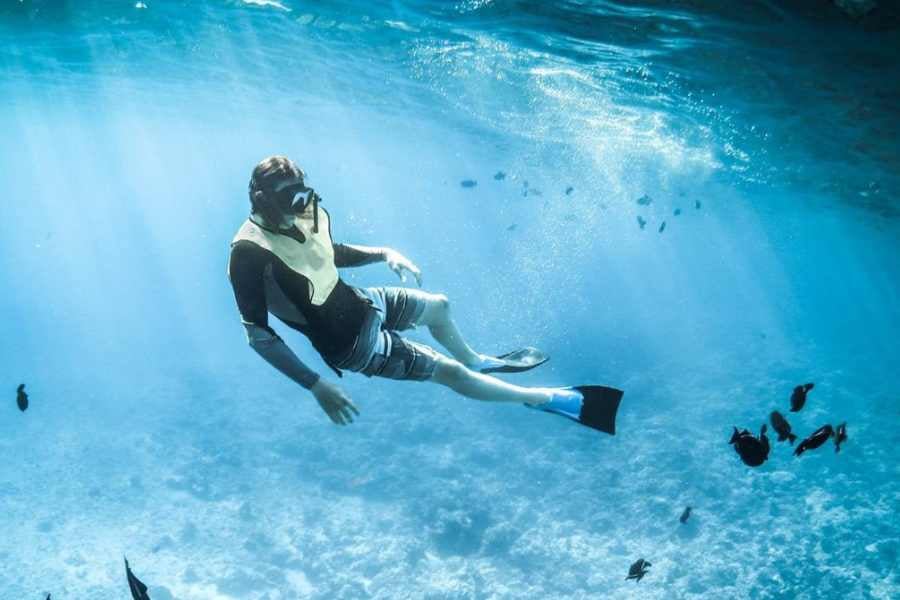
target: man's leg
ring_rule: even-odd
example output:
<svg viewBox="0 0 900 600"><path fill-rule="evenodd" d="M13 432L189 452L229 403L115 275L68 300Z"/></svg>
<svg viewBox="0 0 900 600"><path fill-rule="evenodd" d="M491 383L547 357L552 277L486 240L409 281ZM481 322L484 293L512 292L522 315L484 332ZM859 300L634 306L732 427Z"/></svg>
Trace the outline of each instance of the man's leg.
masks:
<svg viewBox="0 0 900 600"><path fill-rule="evenodd" d="M550 401L557 395L568 395L569 392L557 389L519 386L511 384L492 376L472 371L457 361L443 356L439 356L430 381L449 387L461 395L474 399L488 401L524 403L536 405Z"/></svg>
<svg viewBox="0 0 900 600"><path fill-rule="evenodd" d="M424 325L428 327L433 337L458 361L464 365L469 366L481 365L492 361L498 363L502 362L488 356L477 353L466 343L450 315L450 307L448 298L442 294L422 294L425 298L425 306L421 316L417 321L417 325Z"/></svg>
<svg viewBox="0 0 900 600"><path fill-rule="evenodd" d="M523 403L537 405L552 401L576 401L580 404L581 394L577 391L559 388L524 387L510 384L495 377L477 372L465 366L458 361L443 355L428 346L404 338L395 331L382 331L387 338L384 347L386 353L376 352L371 361L360 372L367 376L376 376L399 380L432 381L448 387L466 397L487 401Z"/></svg>

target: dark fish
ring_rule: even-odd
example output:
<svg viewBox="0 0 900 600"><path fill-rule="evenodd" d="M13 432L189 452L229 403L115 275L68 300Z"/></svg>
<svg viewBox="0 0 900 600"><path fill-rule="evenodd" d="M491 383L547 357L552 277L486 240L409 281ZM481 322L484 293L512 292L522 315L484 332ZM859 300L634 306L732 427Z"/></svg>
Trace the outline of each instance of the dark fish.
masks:
<svg viewBox="0 0 900 600"><path fill-rule="evenodd" d="M794 455L799 456L807 450L820 447L828 439L834 435L834 431L831 425L827 424L818 429L800 443L795 450Z"/></svg>
<svg viewBox="0 0 900 600"><path fill-rule="evenodd" d="M665 230L666 226L666 221L663 221L660 226L658 230L659 233L661 233Z"/></svg>
<svg viewBox="0 0 900 600"><path fill-rule="evenodd" d="M759 438L754 437L747 429L740 431L735 427L732 437L729 443L734 446L742 461L747 465L753 467L759 466L767 460L770 449L768 437L766 435L767 427L764 423L761 429Z"/></svg>
<svg viewBox="0 0 900 600"><path fill-rule="evenodd" d="M517 224L513 223L506 228L507 231L513 231L517 228Z"/></svg>
<svg viewBox="0 0 900 600"><path fill-rule="evenodd" d="M502 171L498 171L493 177L495 180L500 181L505 179L506 178L506 174Z"/></svg>
<svg viewBox="0 0 900 600"><path fill-rule="evenodd" d="M638 216L637 219L640 229L644 229L647 223L647 221L640 216Z"/></svg>
<svg viewBox="0 0 900 600"><path fill-rule="evenodd" d="M682 524L686 523L689 518L691 514L692 509L691 506L687 506L684 510L679 519L679 520Z"/></svg>
<svg viewBox="0 0 900 600"><path fill-rule="evenodd" d="M28 394L24 391L25 385L24 383L17 386L17 404L19 409L23 412L27 409L29 404L28 399Z"/></svg>
<svg viewBox="0 0 900 600"><path fill-rule="evenodd" d="M125 561L127 579L133 600L151 600L147 592L147 586L138 579L133 573L126 558Z"/></svg>
<svg viewBox="0 0 900 600"><path fill-rule="evenodd" d="M673 214L674 216L678 216L680 215L682 211L680 208L676 208L675 210L674 208Z"/></svg>
<svg viewBox="0 0 900 600"><path fill-rule="evenodd" d="M574 187L570 186L568 186L565 191L565 195L569 195L574 191Z"/></svg>
<svg viewBox="0 0 900 600"><path fill-rule="evenodd" d="M648 206L653 202L652 198L648 195L645 194L636 201L638 205L644 206Z"/></svg>
<svg viewBox="0 0 900 600"><path fill-rule="evenodd" d="M696 202L695 200L695 209L700 209L701 207L701 203L698 199Z"/></svg>
<svg viewBox="0 0 900 600"><path fill-rule="evenodd" d="M629 573L625 580L634 579L639 582L643 576L648 572L648 567L653 566L642 558L640 558L630 566Z"/></svg>
<svg viewBox="0 0 900 600"><path fill-rule="evenodd" d="M473 188L477 185L477 181L468 179L466 180L462 180L460 183L461 187L466 188Z"/></svg>
<svg viewBox="0 0 900 600"><path fill-rule="evenodd" d="M783 441L787 439L791 445L793 445L797 436L791 433L791 426L781 413L777 411L773 411L770 416L770 420L774 430L777 432L779 442Z"/></svg>
<svg viewBox="0 0 900 600"><path fill-rule="evenodd" d="M841 444L847 440L846 426L846 422L839 424L836 430L834 439L835 447L835 453L839 452Z"/></svg>
<svg viewBox="0 0 900 600"><path fill-rule="evenodd" d="M527 180L523 180L522 182L522 186L525 188L527 188L529 187L529 183Z"/></svg>
<svg viewBox="0 0 900 600"><path fill-rule="evenodd" d="M794 388L790 401L791 405L791 412L797 412L802 409L806 401L808 392L814 388L814 383L808 383L803 385L799 385Z"/></svg>

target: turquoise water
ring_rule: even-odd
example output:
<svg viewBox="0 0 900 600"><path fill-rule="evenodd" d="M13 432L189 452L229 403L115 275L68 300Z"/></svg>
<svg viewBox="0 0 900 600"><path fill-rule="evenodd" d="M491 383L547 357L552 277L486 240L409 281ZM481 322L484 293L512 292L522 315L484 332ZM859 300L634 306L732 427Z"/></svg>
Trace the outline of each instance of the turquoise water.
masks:
<svg viewBox="0 0 900 600"><path fill-rule="evenodd" d="M154 599L437 598L898 598L900 333L900 68L897 20L886 8L854 21L826 2L336 2L67 2L27 0L0 4L0 169L5 193L0 255L3 408L0 413L0 599L106 600L125 597L124 553ZM228 243L247 213L246 186L253 164L279 152L303 165L330 212L337 241L396 247L423 268L424 288L449 295L456 320L476 349L493 354L531 343L553 356L547 366L509 379L535 385L602 383L626 390L615 438L522 407L466 401L437 386L347 376L339 383L361 408L361 418L347 429L331 425L309 394L270 369L246 344L225 273ZM796 459L779 443L763 468L744 467L728 444L733 425L756 430L774 408L784 412L801 438L825 423L848 422L849 440L837 455L830 444ZM398 280L383 264L343 272L354 285L393 285ZM307 363L334 380L301 335L275 326ZM817 383L803 412L787 413L791 388L808 380ZM624 581L630 564L642 556L653 564L642 582ZM12 397L24 381L32 404L21 414ZM677 521L686 504L695 508L686 526Z"/></svg>

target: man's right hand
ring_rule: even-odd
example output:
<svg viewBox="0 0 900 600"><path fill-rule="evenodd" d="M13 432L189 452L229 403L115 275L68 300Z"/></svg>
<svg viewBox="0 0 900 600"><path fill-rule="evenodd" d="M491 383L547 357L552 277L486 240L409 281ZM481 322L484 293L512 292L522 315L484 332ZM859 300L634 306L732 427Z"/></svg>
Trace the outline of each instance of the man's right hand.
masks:
<svg viewBox="0 0 900 600"><path fill-rule="evenodd" d="M334 423L340 425L348 424L353 422L353 415L359 415L358 409L340 388L320 378L312 387L311 391L322 408Z"/></svg>

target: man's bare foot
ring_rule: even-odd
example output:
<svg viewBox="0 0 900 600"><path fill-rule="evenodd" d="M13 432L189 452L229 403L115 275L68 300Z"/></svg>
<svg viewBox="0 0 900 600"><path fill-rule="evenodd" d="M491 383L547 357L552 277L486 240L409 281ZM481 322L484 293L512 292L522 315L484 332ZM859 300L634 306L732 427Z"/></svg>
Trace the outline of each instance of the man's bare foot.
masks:
<svg viewBox="0 0 900 600"><path fill-rule="evenodd" d="M469 364L464 365L471 370L479 372L484 369L500 367L506 364L502 359L483 354L478 354L476 360Z"/></svg>

